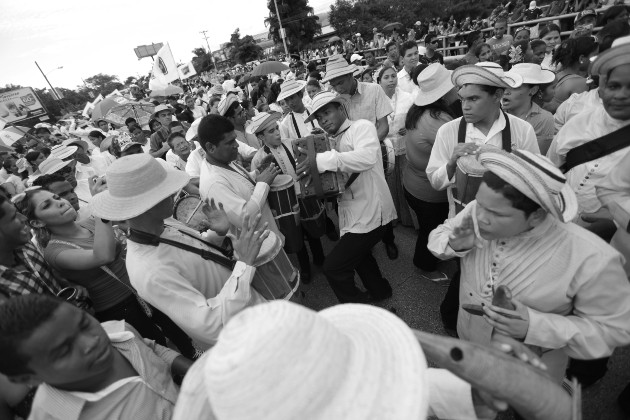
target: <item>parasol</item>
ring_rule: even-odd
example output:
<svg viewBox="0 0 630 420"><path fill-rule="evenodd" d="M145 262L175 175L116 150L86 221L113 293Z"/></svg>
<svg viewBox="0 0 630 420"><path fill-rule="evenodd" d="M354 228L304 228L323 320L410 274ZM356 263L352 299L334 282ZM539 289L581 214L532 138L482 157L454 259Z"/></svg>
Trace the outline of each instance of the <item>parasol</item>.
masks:
<svg viewBox="0 0 630 420"><path fill-rule="evenodd" d="M95 105L91 117L92 121L95 121L99 119L103 119L109 110L114 107L125 103L130 102L127 98L120 96L111 96L113 97L106 98Z"/></svg>
<svg viewBox="0 0 630 420"><path fill-rule="evenodd" d="M330 43L340 42L341 40L341 38L337 36L335 36L331 37L328 41Z"/></svg>
<svg viewBox="0 0 630 420"><path fill-rule="evenodd" d="M403 27L403 24L399 22L395 22L385 25L383 28L384 31L395 30L399 29Z"/></svg>
<svg viewBox="0 0 630 420"><path fill-rule="evenodd" d="M4 143L4 145L10 146L17 141L28 134L30 128L21 126L9 126L4 128L4 129L0 131L0 138L1 142L0 143Z"/></svg>
<svg viewBox="0 0 630 420"><path fill-rule="evenodd" d="M168 85L164 88L160 88L153 90L150 94L151 97L167 96L181 94L183 93L183 89L180 87L172 85Z"/></svg>
<svg viewBox="0 0 630 420"><path fill-rule="evenodd" d="M150 119L154 112L155 107L152 103L142 102L137 102L133 101L117 105L109 109L102 118L110 122L123 126L125 125L125 120L130 117L134 118L141 127L148 125Z"/></svg>
<svg viewBox="0 0 630 420"><path fill-rule="evenodd" d="M254 68L252 72L251 71L251 76L262 76L273 73L289 70L289 67L284 64L280 62L274 61L268 61L262 63Z"/></svg>
<svg viewBox="0 0 630 420"><path fill-rule="evenodd" d="M251 72L247 72L249 73L245 73L239 80L239 84L247 83L252 77Z"/></svg>

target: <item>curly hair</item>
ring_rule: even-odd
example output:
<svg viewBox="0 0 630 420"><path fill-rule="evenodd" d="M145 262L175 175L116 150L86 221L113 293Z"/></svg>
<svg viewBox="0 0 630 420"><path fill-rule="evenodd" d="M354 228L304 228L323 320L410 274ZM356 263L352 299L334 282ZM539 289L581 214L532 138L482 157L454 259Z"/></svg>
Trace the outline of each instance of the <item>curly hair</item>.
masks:
<svg viewBox="0 0 630 420"><path fill-rule="evenodd" d="M17 210L27 218L29 226L31 227L36 238L39 244L43 247L47 246L51 236L49 229L45 226L35 226L34 222L39 221L35 213L35 205L32 198L38 193L45 191L42 189L34 189L32 190L25 191L25 197L21 200L15 203Z"/></svg>
<svg viewBox="0 0 630 420"><path fill-rule="evenodd" d="M587 56L594 52L598 49L598 44L594 37L586 37L570 38L564 41L560 44L559 48L554 51L552 59L552 64L561 64L564 69L578 63L581 56Z"/></svg>

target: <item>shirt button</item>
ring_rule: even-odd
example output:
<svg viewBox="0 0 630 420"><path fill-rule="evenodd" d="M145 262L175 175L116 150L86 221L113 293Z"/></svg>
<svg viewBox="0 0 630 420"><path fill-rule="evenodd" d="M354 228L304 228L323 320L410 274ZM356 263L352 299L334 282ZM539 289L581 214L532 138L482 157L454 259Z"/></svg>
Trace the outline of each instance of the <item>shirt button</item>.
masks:
<svg viewBox="0 0 630 420"><path fill-rule="evenodd" d="M581 187L585 185L582 183L579 184L580 188Z"/></svg>
<svg viewBox="0 0 630 420"><path fill-rule="evenodd" d="M492 263L493 266L496 266L496 263Z"/></svg>
<svg viewBox="0 0 630 420"><path fill-rule="evenodd" d="M588 180L589 178L589 176L587 176L586 175L585 180Z"/></svg>

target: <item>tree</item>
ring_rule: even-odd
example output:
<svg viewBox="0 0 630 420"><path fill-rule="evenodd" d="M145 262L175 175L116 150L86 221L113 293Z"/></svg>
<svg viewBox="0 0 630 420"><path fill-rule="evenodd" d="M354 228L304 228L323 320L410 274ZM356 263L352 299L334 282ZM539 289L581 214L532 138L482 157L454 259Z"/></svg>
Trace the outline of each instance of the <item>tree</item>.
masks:
<svg viewBox="0 0 630 420"><path fill-rule="evenodd" d="M319 22L319 18L313 13L313 8L308 5L308 0L276 0L281 22L286 34L286 40L292 51L300 51L308 46L316 35L321 34L321 26ZM269 25L269 36L277 44L282 44L282 40L280 36L278 17L275 6L274 0L268 0L269 17L265 19L265 25Z"/></svg>
<svg viewBox="0 0 630 420"><path fill-rule="evenodd" d="M238 27L232 34L230 41L227 46L229 50L228 54L228 58L233 61L242 64L259 59L263 51L261 47L257 45L254 39L250 34L241 39L240 36L240 31Z"/></svg>
<svg viewBox="0 0 630 420"><path fill-rule="evenodd" d="M192 60L193 65L197 74L202 74L200 72L209 71L215 67L213 63L212 58L203 48L196 48L191 52L196 55Z"/></svg>
<svg viewBox="0 0 630 420"><path fill-rule="evenodd" d="M85 79L85 82L88 88L94 90L98 93L100 93L104 96L114 91L114 90L123 88L124 86L119 80L117 76L100 73ZM86 90L84 85L82 90Z"/></svg>

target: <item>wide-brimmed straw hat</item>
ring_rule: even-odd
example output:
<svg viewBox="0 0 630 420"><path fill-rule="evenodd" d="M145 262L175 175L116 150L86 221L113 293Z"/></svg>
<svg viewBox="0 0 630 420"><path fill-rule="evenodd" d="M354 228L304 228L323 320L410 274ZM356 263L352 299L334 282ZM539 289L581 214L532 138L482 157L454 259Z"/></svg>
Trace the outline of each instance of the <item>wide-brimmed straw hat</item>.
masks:
<svg viewBox="0 0 630 420"><path fill-rule="evenodd" d="M326 91L321 91L316 94L312 99L312 104L311 106L312 110L310 115L305 119L305 124L315 119L317 111L330 103L336 102L346 107L348 103L348 99L347 95L337 95L334 93Z"/></svg>
<svg viewBox="0 0 630 420"><path fill-rule="evenodd" d="M246 128L246 132L250 134L257 134L263 131L271 126L276 123L283 115L279 112L272 112L266 113L268 112L262 112L253 117L250 124Z"/></svg>
<svg viewBox="0 0 630 420"><path fill-rule="evenodd" d="M489 170L532 200L539 204L543 209L564 223L570 222L577 216L578 208L577 199L574 192L567 182L565 177L557 167L546 157L526 150L515 150L511 153L495 148L483 150L479 155L479 160L482 165Z"/></svg>
<svg viewBox="0 0 630 420"><path fill-rule="evenodd" d="M168 171L149 154L143 153L122 157L111 164L106 171L108 189L92 197L92 212L95 217L116 221L128 220L144 213L168 197L176 193L188 183L189 175L183 171Z"/></svg>
<svg viewBox="0 0 630 420"><path fill-rule="evenodd" d="M432 63L421 72L417 77L417 81L420 91L416 96L414 103L419 106L425 106L434 103L445 95L454 88L454 86L451 80L451 71L447 70L444 66L438 63Z"/></svg>
<svg viewBox="0 0 630 420"><path fill-rule="evenodd" d="M66 140L62 142L62 145L68 147L75 147L72 145L76 145L80 147L85 151L87 152L89 150L89 146L87 142L83 140L76 138L72 138Z"/></svg>
<svg viewBox="0 0 630 420"><path fill-rule="evenodd" d="M517 63L506 74L513 78L518 74L522 79L522 84L531 84L535 85L552 83L555 79L555 73L549 70L542 68L539 64L531 63Z"/></svg>
<svg viewBox="0 0 630 420"><path fill-rule="evenodd" d="M77 151L77 146L68 146L61 144L63 145L57 145L51 148L51 153L49 157L55 158L62 159L62 160L71 156Z"/></svg>
<svg viewBox="0 0 630 420"><path fill-rule="evenodd" d="M191 125L187 131L185 136L186 140L190 142L191 141L198 135L198 128L200 123L203 118L197 118Z"/></svg>
<svg viewBox="0 0 630 420"><path fill-rule="evenodd" d="M459 67L452 72L452 81L454 85L460 87L466 84L472 84L492 86L502 88L518 88L522 83L522 78L518 75L507 75L499 64L490 62L483 62L472 65L466 65Z"/></svg>
<svg viewBox="0 0 630 420"><path fill-rule="evenodd" d="M18 173L20 173L32 168L28 161L23 157L20 157L16 162L17 169Z"/></svg>
<svg viewBox="0 0 630 420"><path fill-rule="evenodd" d="M294 420L344 419L348 420L425 419L428 409L427 365L425 357L410 328L400 319L386 310L369 305L347 304L334 306L317 312L300 305L284 301L274 301L245 309L230 320L220 334L217 344L192 366L185 378L172 420L198 420L210 417L219 420Z"/></svg>
<svg viewBox="0 0 630 420"><path fill-rule="evenodd" d="M222 85L220 84L215 84L217 85L213 85L210 90L209 93L210 96L220 96L224 94L225 92Z"/></svg>
<svg viewBox="0 0 630 420"><path fill-rule="evenodd" d="M225 116L231 105L238 101L238 97L234 95L229 95L219 101L217 108L219 115L224 116Z"/></svg>
<svg viewBox="0 0 630 420"><path fill-rule="evenodd" d="M152 115L152 118L157 118L158 113L165 110L171 111L169 112L173 113L174 111L174 109L169 105L162 104L157 106L156 107Z"/></svg>
<svg viewBox="0 0 630 420"><path fill-rule="evenodd" d="M306 82L294 79L291 80L288 80L282 83L281 87L281 91L277 98L277 102L278 101L285 99L290 96L303 90L306 86Z"/></svg>
<svg viewBox="0 0 630 420"><path fill-rule="evenodd" d="M47 159L40 163L39 167L39 171L40 171L42 175L47 175L52 174L71 164L72 160L67 161L63 161L57 157L49 156Z"/></svg>
<svg viewBox="0 0 630 420"><path fill-rule="evenodd" d="M324 78L322 80L322 84L338 77L350 74L353 74L356 69L356 66L352 66L348 64L341 54L335 54L330 57L326 64L326 70Z"/></svg>
<svg viewBox="0 0 630 420"><path fill-rule="evenodd" d="M596 75L605 76L616 67L626 64L630 64L630 36L624 36L613 41L612 46L597 56L591 67L591 74Z"/></svg>

